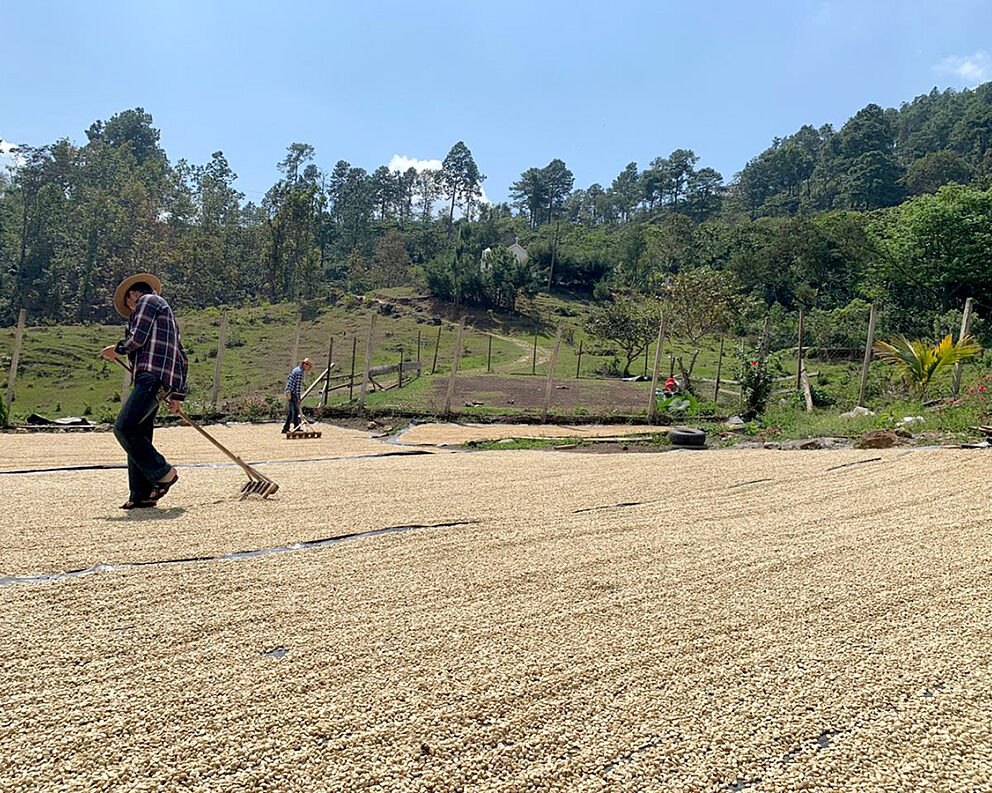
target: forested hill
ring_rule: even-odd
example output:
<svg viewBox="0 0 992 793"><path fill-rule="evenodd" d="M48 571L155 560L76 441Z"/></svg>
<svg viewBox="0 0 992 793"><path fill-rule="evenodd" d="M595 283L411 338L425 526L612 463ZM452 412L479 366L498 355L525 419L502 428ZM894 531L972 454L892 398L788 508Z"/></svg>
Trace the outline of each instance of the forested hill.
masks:
<svg viewBox="0 0 992 793"><path fill-rule="evenodd" d="M971 91L935 90L895 109L884 110L873 103L860 111L837 132L828 125L817 128L805 126L793 134L778 141L747 164L733 186L733 194L752 217L838 209L867 210L899 204L904 198L933 192L950 181L964 184L992 173L992 82Z"/></svg>
<svg viewBox="0 0 992 793"><path fill-rule="evenodd" d="M137 107L91 125L81 146L67 139L19 150L24 165L0 178L0 324L12 324L18 308L27 307L33 322L81 322L110 318L110 290L124 274L147 268L162 275L178 308L255 300L316 299L330 293L413 283L453 301L513 308L518 293L567 288L607 297L620 291L660 297L679 273L694 273L746 298L790 311L800 306L828 311L868 298L903 309L907 324L926 325L928 316L954 308L966 295L992 306L992 82L972 90L932 92L892 110L868 104L840 128L805 126L756 155L729 183L690 149L679 149L641 166L632 162L609 184L576 188L572 172L561 159L523 169L507 205L481 202L482 170L463 141L453 145L440 170L391 172L385 165L370 172L295 142L278 165L281 175L259 204L244 201L231 166L219 150L204 165L168 159L150 114ZM505 249L518 237L531 257L521 264Z"/></svg>

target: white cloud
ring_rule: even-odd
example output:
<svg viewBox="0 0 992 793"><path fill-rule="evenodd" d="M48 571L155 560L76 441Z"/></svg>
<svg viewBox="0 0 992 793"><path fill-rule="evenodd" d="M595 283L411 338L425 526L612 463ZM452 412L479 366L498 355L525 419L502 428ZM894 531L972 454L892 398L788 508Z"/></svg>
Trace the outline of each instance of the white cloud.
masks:
<svg viewBox="0 0 992 793"><path fill-rule="evenodd" d="M427 169L434 170L441 170L443 162L437 159L423 160L413 158L398 154L394 154L388 164L387 167L392 171L404 172L412 167L419 172ZM491 203L485 193L485 189L480 186L481 196L479 200L481 204L489 204ZM461 214L456 208L456 217ZM441 206L444 202L440 201L437 206Z"/></svg>
<svg viewBox="0 0 992 793"><path fill-rule="evenodd" d="M19 167L25 163L25 159L17 153L17 146L4 140L0 139L0 171L13 170Z"/></svg>
<svg viewBox="0 0 992 793"><path fill-rule="evenodd" d="M943 74L953 74L968 87L972 87L986 81L992 80L992 55L987 51L982 50L967 56L949 56L933 67L936 71Z"/></svg>
<svg viewBox="0 0 992 793"><path fill-rule="evenodd" d="M430 160L421 160L404 156L405 155L394 154L387 167L392 171L397 171L404 172L412 167L419 172L426 169L435 170L440 170L442 166L442 161L434 159Z"/></svg>

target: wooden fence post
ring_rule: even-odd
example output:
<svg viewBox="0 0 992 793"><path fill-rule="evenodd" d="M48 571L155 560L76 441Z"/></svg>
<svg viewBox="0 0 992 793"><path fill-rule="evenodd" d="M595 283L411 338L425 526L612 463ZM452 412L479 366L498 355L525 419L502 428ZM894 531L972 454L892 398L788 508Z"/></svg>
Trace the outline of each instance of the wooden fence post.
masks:
<svg viewBox="0 0 992 793"><path fill-rule="evenodd" d="M802 389L804 395L806 411L809 412L813 412L813 402L810 384L806 370L804 365L801 365L800 374L800 381Z"/></svg>
<svg viewBox="0 0 992 793"><path fill-rule="evenodd" d="M370 380L370 373L374 331L376 315L373 314L368 333L364 365L364 373L359 400L359 407L364 409L365 398Z"/></svg>
<svg viewBox="0 0 992 793"><path fill-rule="evenodd" d="M487 373L491 373L492 369L491 365L492 353L492 343L493 339L492 334L489 334L488 341L487 369Z"/></svg>
<svg viewBox="0 0 992 793"><path fill-rule="evenodd" d="M403 383L403 372L404 352L401 346L399 361L398 379L398 383L397 387L402 389Z"/></svg>
<svg viewBox="0 0 992 793"><path fill-rule="evenodd" d="M298 310L297 315L294 336L291 367L295 367L299 362L299 346L300 330L302 319L302 311Z"/></svg>
<svg viewBox="0 0 992 793"><path fill-rule="evenodd" d="M554 378L559 350L564 327L565 326L559 325L557 332L547 379L545 399L542 415L542 423L546 423L552 397Z"/></svg>
<svg viewBox="0 0 992 793"><path fill-rule="evenodd" d="M576 370L576 379L580 379L581 360L583 353L583 340L580 339L580 344L578 354Z"/></svg>
<svg viewBox="0 0 992 793"><path fill-rule="evenodd" d="M353 394L355 374L355 367L357 352L357 336L353 336L353 340L351 362L351 370L349 382L349 404L353 399Z"/></svg>
<svg viewBox="0 0 992 793"><path fill-rule="evenodd" d="M651 385L647 415L648 424L653 423L656 403L656 394L660 373L664 342L665 340L666 318L663 313L659 328L657 342L652 381Z"/></svg>
<svg viewBox="0 0 992 793"><path fill-rule="evenodd" d="M448 383L443 409L443 415L450 415L451 400L453 396L455 383L462 347L463 334L466 318L464 315L460 321L458 329L452 363L452 367Z"/></svg>
<svg viewBox="0 0 992 793"><path fill-rule="evenodd" d="M973 304L973 298L970 297L966 299L959 337L959 341L969 334L971 316ZM956 398L959 393L962 370L962 365L959 361L954 367L952 386L952 396Z"/></svg>
<svg viewBox="0 0 992 793"><path fill-rule="evenodd" d="M874 338L877 312L876 311L876 304L871 304L865 351L860 386L858 402L858 406L864 406L865 401L869 370L869 366L872 358L872 349Z"/></svg>
<svg viewBox="0 0 992 793"><path fill-rule="evenodd" d="M718 359L718 363L716 373L716 379L714 393L714 401L716 404L719 400L719 395L722 366L722 362L724 351L724 339L721 338L720 343L720 347Z"/></svg>
<svg viewBox="0 0 992 793"><path fill-rule="evenodd" d="M797 374L796 385L798 391L801 387L803 364L804 321L804 310L800 307L799 314L797 354Z"/></svg>
<svg viewBox="0 0 992 793"><path fill-rule="evenodd" d="M766 358L770 347L770 335L769 330L770 320L770 316L766 315L763 324L760 347L759 348L759 360L762 361Z"/></svg>
<svg viewBox="0 0 992 793"><path fill-rule="evenodd" d="M329 344L327 362L327 370L325 378L325 383L323 393L321 399L321 407L322 409L326 408L330 388L331 370L333 358L333 353L334 339L332 334L329 341Z"/></svg>
<svg viewBox="0 0 992 793"><path fill-rule="evenodd" d="M439 325L437 335L434 352L432 365L430 374L433 375L435 374L437 362L440 339L441 337L442 325Z"/></svg>
<svg viewBox="0 0 992 793"><path fill-rule="evenodd" d="M14 389L26 320L26 309L22 308L19 312L15 335L8 383L5 402L9 409L15 397Z"/></svg>
<svg viewBox="0 0 992 793"><path fill-rule="evenodd" d="M417 357L416 359L418 363L421 361L421 332L422 331L418 330L417 349Z"/></svg>
<svg viewBox="0 0 992 793"><path fill-rule="evenodd" d="M220 382L222 370L222 360L226 344L229 318L228 313L224 312L221 319L213 383L211 394L211 403L213 411L216 413L218 406Z"/></svg>

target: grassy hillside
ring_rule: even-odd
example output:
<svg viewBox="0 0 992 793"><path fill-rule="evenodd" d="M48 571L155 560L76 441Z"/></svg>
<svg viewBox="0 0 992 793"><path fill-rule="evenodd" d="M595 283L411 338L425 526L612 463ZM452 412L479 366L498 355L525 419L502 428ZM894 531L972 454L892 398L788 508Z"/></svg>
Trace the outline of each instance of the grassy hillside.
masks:
<svg viewBox="0 0 992 793"><path fill-rule="evenodd" d="M449 304L437 304L408 290L386 290L364 300L347 299L337 305L303 304L299 351L315 360L317 373L326 366L329 341L333 336L335 371L350 372L354 342L356 372L362 372L368 329L375 316L372 366L399 362L401 350L406 361L417 358L418 341L425 374L431 370L440 327L435 379L450 372L458 320ZM229 331L223 359L220 404L246 397L279 396L290 367L297 308L295 304L260 305L231 309L216 308L180 314L178 319L190 362L190 400L198 405L210 399L222 312L229 311ZM85 414L98 420L116 414L123 385L123 370L99 357L99 350L122 337L120 326L27 326L25 333L11 415L22 419L33 411L49 416ZM522 305L526 313L507 315L469 309L459 370L466 374L486 372L490 333L492 337L492 370L501 374L530 374L535 333L538 346L537 374L545 374L557 324L565 322L567 340L559 354L558 375L575 377L577 345L582 338L585 352L591 343L582 327L588 308L580 302L540 298ZM409 403L430 384L423 379L400 390L371 396L368 404ZM14 328L0 329L0 368L7 373L14 340ZM582 371L588 376L610 356L583 354ZM347 389L332 393L331 403L347 402Z"/></svg>
<svg viewBox="0 0 992 793"><path fill-rule="evenodd" d="M407 381L403 388L368 395L367 404L370 408L402 407L434 413L442 403L456 338L457 318L452 305L433 301L408 289L383 290L363 299L347 297L333 306L327 303L260 305L229 309L230 324L223 364L219 405L222 411L245 416L247 398L254 398L258 413L272 411L258 399L280 406L282 389L290 366L297 309L302 310L299 354L314 358L318 374L326 364L329 341L333 336L335 371L350 372L354 342L356 372L362 372L368 328L375 317L372 366L412 360L420 354L425 376ZM616 365L616 351L586 331L591 307L588 300L543 296L521 301L517 315L469 309L454 406L460 412L471 414L535 412L544 401L546 375L557 326L565 327L556 370L553 412L561 415L644 414L648 398L649 384L621 384L602 378L602 371ZM26 328L11 419L21 420L34 411L46 416L85 415L97 421L111 419L119 409L124 371L98 357L99 350L122 336L119 326L81 325ZM178 319L190 360L190 409L196 413L206 411L213 379L222 307L181 314ZM796 418L796 427L831 429L829 416L854 405L861 364L809 361L818 402L838 405L816 423L807 416ZM720 341L711 338L701 349L694 377L714 377ZM879 405L891 400L897 390L886 373L877 367L871 387ZM12 327L0 330L0 365L6 381L14 334ZM738 340L727 339L723 364L723 379L736 377ZM690 357L691 350L678 340L668 339L662 375L669 373L671 355ZM774 422L788 426L793 397L775 400ZM796 372L793 353L784 350L771 356L781 374ZM724 397L720 406L711 406L709 412L731 413L737 408L732 397ZM332 393L329 404L348 404L347 388ZM441 332L435 376L430 374L439 327ZM490 338L492 342L492 376L485 377ZM645 371L643 357L632 366L633 374ZM711 385L696 388L706 398L712 398ZM579 380L575 380L580 346L583 352ZM395 383L395 375L384 375L384 384ZM649 374L654 358L653 345L648 357ZM533 365L535 335L537 342L537 366ZM976 423L979 419L970 415L961 421Z"/></svg>

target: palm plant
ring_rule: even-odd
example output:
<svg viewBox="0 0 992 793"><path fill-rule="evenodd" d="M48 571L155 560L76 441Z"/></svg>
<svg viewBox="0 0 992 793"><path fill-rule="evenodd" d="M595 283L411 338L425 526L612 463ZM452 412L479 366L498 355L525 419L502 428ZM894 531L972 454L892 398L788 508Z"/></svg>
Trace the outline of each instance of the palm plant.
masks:
<svg viewBox="0 0 992 793"><path fill-rule="evenodd" d="M924 340L909 340L904 336L897 336L890 342L875 342L874 350L883 362L893 365L911 390L915 391L921 401L925 400L927 392L935 376L941 371L954 365L974 357L981 351L981 346L968 335L954 343L950 334L935 346Z"/></svg>

